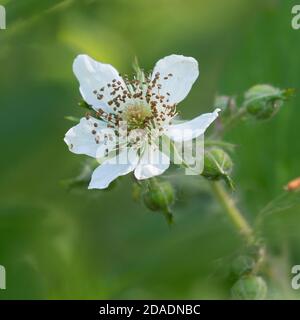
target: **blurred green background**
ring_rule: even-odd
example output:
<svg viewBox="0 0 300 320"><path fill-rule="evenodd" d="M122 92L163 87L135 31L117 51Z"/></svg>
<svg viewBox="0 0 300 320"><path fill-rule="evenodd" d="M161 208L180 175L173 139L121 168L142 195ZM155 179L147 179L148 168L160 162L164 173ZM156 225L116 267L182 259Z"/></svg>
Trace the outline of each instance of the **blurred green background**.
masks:
<svg viewBox="0 0 300 320"><path fill-rule="evenodd" d="M196 1L186 0L114 0L110 1L82 0L13 0L1 2L7 10L7 30L0 30L0 113L1 117L0 200L0 263L7 269L7 290L0 290L0 299L47 299L160 298L229 299L232 280L228 274L233 255L241 249L241 240L219 206L207 191L203 179L183 177L178 186L178 202L174 209L176 223L170 229L161 215L149 211L131 199L130 177L123 177L112 191L68 191L60 184L62 180L76 175L85 157L70 153L63 141L64 134L73 124L63 118L67 115L81 116L84 112L76 106L80 98L77 81L72 72L72 61L78 53L86 53L103 62L111 63L123 73L131 73L131 63L136 55L145 70L150 70L159 58L174 53L196 57L200 65L200 77L188 97L179 107L184 117L189 118L212 109L216 93L235 95L242 93L256 83L270 83L281 88L292 87L299 91L300 77L300 32L291 28L291 8L298 1L260 0ZM300 175L299 108L300 96L295 96L272 121L260 123L250 121L237 127L226 136L227 140L239 145L235 157L234 177L241 206L251 222L260 208L271 199L282 192L282 187L291 179ZM270 216L264 228L264 236L274 256L274 263L278 269L277 281L270 283L270 298L300 298L300 292L290 290L290 266L300 263L300 206Z"/></svg>

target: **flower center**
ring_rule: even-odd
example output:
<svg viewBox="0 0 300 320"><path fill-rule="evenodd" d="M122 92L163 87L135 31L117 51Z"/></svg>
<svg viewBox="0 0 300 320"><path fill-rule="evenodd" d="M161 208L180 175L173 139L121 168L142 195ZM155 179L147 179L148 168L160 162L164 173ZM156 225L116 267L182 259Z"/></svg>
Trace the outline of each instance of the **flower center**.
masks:
<svg viewBox="0 0 300 320"><path fill-rule="evenodd" d="M137 104L135 105L129 105L125 111L124 110L124 115L123 120L127 121L127 125L130 130L135 129L144 128L146 124L148 119L151 117L151 112L150 108L142 104Z"/></svg>

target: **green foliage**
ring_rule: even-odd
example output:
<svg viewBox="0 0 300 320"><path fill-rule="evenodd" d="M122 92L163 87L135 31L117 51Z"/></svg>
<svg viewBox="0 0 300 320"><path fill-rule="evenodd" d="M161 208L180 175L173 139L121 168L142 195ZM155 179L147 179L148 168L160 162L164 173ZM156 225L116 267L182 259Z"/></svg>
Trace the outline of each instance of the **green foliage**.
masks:
<svg viewBox="0 0 300 320"><path fill-rule="evenodd" d="M152 70L154 61L168 54L175 53L193 56L199 61L201 74L188 97L179 106L183 118L191 118L215 105L212 99L217 91L236 98L237 111L242 104L239 95L256 83L269 83L279 88L295 88L299 92L299 32L290 27L292 1L203 1L177 2L170 11L170 3L163 1L154 6L152 1L57 1L49 0L11 1L4 2L8 13L7 30L0 32L0 56L1 74L6 75L0 78L2 155L1 159L0 242L0 264L5 266L10 277L7 291L0 291L0 299L70 299L75 298L106 299L133 298L168 299L203 298L228 299L231 286L225 276L230 263L224 264L216 271L216 263L241 248L240 238L232 232L220 208L211 202L206 181L197 177L178 176L176 169L167 174L176 176L176 186L182 196L174 206L177 222L169 232L164 221L132 201L129 177L124 177L113 190L107 193L92 191L82 193L68 192L58 182L78 171L78 157L68 153L62 137L72 124L63 118L67 113L81 119L85 111L75 106L79 98L78 83L71 71L73 59L78 53L87 53L100 60L131 72L132 57L138 56L146 70ZM230 154L235 163L234 176L244 208L250 220L254 220L259 209L281 192L283 185L293 177L299 175L299 96L270 121L248 121L225 132L225 138L234 145L210 139L217 146L228 152L228 146L236 151ZM299 242L300 208L297 201L297 194L284 193L288 202L275 201L268 209L264 225L265 237L278 256L275 264L280 285L275 286L275 279L268 279L268 286L276 289L276 297L283 299L295 296L284 288L289 282L289 266L300 262ZM280 269L285 250L290 257L287 261L288 271ZM297 204L291 208L290 202ZM270 214L279 211L283 214Z"/></svg>

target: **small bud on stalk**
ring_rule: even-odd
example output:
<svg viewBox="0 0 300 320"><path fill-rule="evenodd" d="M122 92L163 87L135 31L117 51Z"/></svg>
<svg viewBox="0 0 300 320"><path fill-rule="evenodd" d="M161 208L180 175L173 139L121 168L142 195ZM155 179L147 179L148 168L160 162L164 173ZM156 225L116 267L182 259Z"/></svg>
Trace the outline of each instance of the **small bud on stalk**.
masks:
<svg viewBox="0 0 300 320"><path fill-rule="evenodd" d="M143 196L143 200L145 204L150 210L155 211L162 211L166 217L167 221L171 224L173 220L172 214L170 210L170 206L175 202L175 191L173 187L170 183L166 181L162 182L156 181L153 179L151 179L145 192Z"/></svg>
<svg viewBox="0 0 300 320"><path fill-rule="evenodd" d="M247 275L239 279L233 286L231 290L232 297L235 299L242 300L264 300L267 294L267 285L265 281L262 277L258 276L251 275Z"/></svg>
<svg viewBox="0 0 300 320"><path fill-rule="evenodd" d="M293 91L292 89L283 90L279 89L267 84L263 84L261 85L256 85L250 88L245 94L245 100L244 104L246 108L248 113L254 117L259 120L265 120L270 118L274 116L278 111L283 104L283 103L288 97L292 95Z"/></svg>
<svg viewBox="0 0 300 320"><path fill-rule="evenodd" d="M232 170L233 164L231 159L229 155L225 151L220 148L215 147L206 150L204 156L204 168L202 174L205 177L210 180L214 180L214 181L223 179L232 188L232 182L230 176L229 176Z"/></svg>

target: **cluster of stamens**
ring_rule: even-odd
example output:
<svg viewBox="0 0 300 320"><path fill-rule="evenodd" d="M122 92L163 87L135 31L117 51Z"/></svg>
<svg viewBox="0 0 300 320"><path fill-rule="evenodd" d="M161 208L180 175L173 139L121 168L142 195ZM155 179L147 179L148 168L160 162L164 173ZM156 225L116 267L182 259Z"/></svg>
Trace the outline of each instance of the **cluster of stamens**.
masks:
<svg viewBox="0 0 300 320"><path fill-rule="evenodd" d="M112 128L118 137L120 134L120 124L126 122L128 127L127 134L132 130L141 129L147 130L149 138L151 137L150 130L154 129L162 132L165 124L170 122L172 118L176 115L176 105L169 102L170 93L166 92L165 95L159 94L162 87L160 73L156 73L153 78L147 77L142 73L142 80L135 79L129 80L127 76L123 77L124 82L116 79L99 89L95 89L93 92L98 100L101 100L108 96L112 98L105 102L111 107L111 112L104 111L103 109L99 108L96 114L96 117L106 122L108 128ZM171 73L163 77L163 80L167 80L173 76ZM91 133L96 134L95 129ZM99 140L95 139L98 144Z"/></svg>

